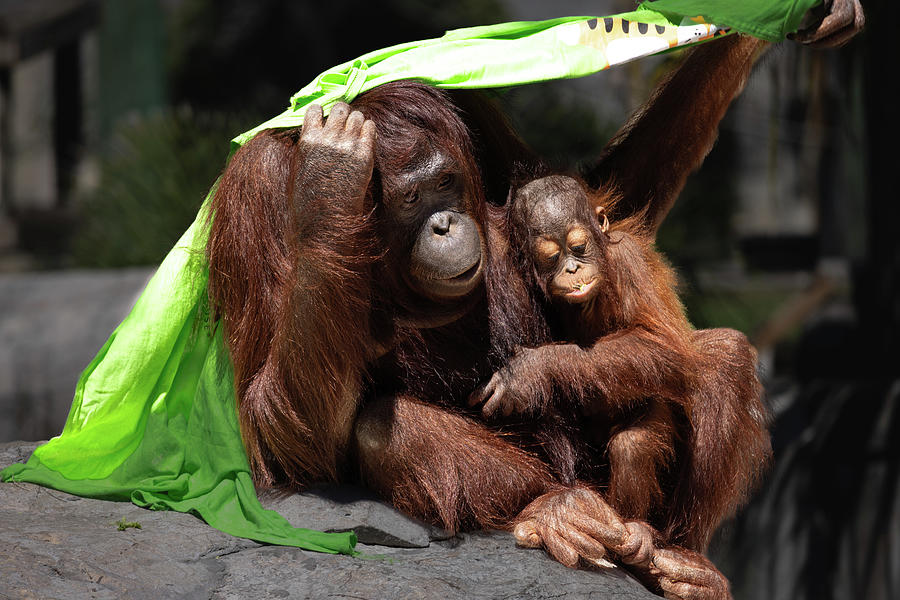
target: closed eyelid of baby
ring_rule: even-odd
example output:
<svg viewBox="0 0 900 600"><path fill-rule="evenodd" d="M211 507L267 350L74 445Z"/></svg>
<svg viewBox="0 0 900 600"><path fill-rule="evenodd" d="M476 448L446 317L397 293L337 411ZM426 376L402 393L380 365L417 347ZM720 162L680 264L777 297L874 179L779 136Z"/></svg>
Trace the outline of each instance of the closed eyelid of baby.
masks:
<svg viewBox="0 0 900 600"><path fill-rule="evenodd" d="M542 261L550 261L555 256L559 254L560 250L559 245L555 242L546 238L539 238L535 244L534 250L537 258Z"/></svg>

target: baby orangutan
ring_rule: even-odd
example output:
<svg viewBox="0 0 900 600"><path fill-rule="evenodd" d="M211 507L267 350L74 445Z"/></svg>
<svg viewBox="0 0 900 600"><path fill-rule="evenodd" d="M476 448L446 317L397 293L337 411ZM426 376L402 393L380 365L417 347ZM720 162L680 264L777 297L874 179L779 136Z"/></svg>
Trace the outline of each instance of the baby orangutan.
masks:
<svg viewBox="0 0 900 600"><path fill-rule="evenodd" d="M727 582L702 555L716 527L742 503L770 455L767 421L756 371L756 352L741 333L724 329L695 331L688 322L676 293L674 273L654 247L654 235L641 214L610 224L605 215L615 200L589 191L580 181L564 175L536 179L518 190L510 207L511 242L522 254L520 267L538 297L543 297L554 343L520 350L473 397L473 402L484 401L484 415L537 415L551 409L562 413L570 422L580 451L577 476L582 483L605 490L602 496L630 528L651 526L654 549L622 557L649 586L664 590L674 583L670 569L659 569L674 552L682 565L692 563L710 580L703 585L717 597L727 597ZM520 543L545 546L552 552L584 554L585 539L560 540L550 531L530 530L534 523L527 508L516 531ZM596 515L599 522L610 521L602 514Z"/></svg>

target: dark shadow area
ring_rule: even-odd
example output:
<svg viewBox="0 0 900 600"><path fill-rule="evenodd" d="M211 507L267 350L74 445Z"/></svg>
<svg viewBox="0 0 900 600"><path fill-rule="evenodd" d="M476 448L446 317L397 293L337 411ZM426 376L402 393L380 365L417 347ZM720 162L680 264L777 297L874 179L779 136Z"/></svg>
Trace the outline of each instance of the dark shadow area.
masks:
<svg viewBox="0 0 900 600"><path fill-rule="evenodd" d="M897 227L900 211L894 198L892 145L898 122L886 93L879 88L874 70L889 50L886 8L867 4L867 32L842 55L841 73L850 80L861 76L865 121L864 168L865 203L860 209L866 232L861 252L852 259L850 286L843 305L820 311L784 349L793 356L782 363L790 368L768 387L774 411L775 463L766 483L747 510L721 535L715 553L732 579L736 597L747 599L891 599L900 593L900 336L900 238ZM833 141L826 153L831 162L819 166L822 200L819 257L839 255L848 220L834 220L835 214L845 214L844 198L834 198L834 160L843 150Z"/></svg>

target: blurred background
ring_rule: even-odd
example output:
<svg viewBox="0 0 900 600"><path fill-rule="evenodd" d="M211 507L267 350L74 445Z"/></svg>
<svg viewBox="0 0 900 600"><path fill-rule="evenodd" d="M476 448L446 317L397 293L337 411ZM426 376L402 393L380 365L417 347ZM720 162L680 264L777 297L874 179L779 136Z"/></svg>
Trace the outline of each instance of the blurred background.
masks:
<svg viewBox="0 0 900 600"><path fill-rule="evenodd" d="M716 147L689 184L661 231L659 245L679 271L686 307L696 327L733 327L745 332L758 347L773 420L775 463L747 510L722 530L711 551L740 599L896 598L900 596L900 213L895 186L897 114L888 110L888 84L897 74L885 7L866 3L867 30L841 50L814 51L786 41L768 53L723 122ZM230 138L285 109L290 96L323 70L371 50L465 26L572 15L606 15L632 9L631 1L401 0L329 3L277 0L0 0L0 441L45 439L61 431L78 375L127 312L156 265L191 221L211 184L223 167ZM591 158L681 56L675 53L631 63L584 79L535 85L496 92L522 137L551 160L568 164Z"/></svg>

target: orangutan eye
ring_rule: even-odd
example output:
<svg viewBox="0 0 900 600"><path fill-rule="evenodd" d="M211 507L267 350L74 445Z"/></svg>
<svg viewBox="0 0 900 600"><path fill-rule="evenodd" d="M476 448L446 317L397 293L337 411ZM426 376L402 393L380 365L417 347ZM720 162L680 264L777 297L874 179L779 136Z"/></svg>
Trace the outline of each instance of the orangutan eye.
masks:
<svg viewBox="0 0 900 600"><path fill-rule="evenodd" d="M567 236L567 245L571 252L578 255L584 254L587 248L588 242L588 234L582 227L576 227L571 230Z"/></svg>
<svg viewBox="0 0 900 600"><path fill-rule="evenodd" d="M436 188L441 191L445 190L451 187L454 181L454 175L450 173L445 173L440 179Z"/></svg>
<svg viewBox="0 0 900 600"><path fill-rule="evenodd" d="M555 265L561 253L561 247L553 240L542 237L536 241L536 245L533 249L535 259L537 263L551 267Z"/></svg>

